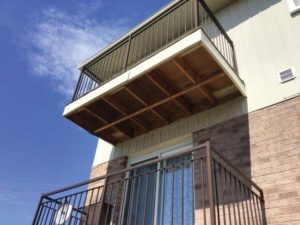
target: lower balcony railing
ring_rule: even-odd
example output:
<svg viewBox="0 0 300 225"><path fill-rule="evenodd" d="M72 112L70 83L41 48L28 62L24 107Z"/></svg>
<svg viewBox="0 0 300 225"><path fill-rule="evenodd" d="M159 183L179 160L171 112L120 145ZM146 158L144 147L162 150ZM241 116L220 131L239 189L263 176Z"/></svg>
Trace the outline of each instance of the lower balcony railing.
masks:
<svg viewBox="0 0 300 225"><path fill-rule="evenodd" d="M109 225L113 224L124 225L161 225L224 224L253 224L257 225L266 224L265 219L263 193L260 188L217 152L210 148L209 141L184 152L162 158L150 160L123 170L116 172L53 192L42 195L32 225L50 225L54 224L75 225Z"/></svg>

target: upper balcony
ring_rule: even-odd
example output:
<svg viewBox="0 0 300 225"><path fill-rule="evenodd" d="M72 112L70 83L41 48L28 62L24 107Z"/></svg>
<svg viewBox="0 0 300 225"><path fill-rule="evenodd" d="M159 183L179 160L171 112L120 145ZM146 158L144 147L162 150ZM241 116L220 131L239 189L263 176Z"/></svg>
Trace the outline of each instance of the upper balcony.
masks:
<svg viewBox="0 0 300 225"><path fill-rule="evenodd" d="M65 107L64 116L77 124L91 133L113 144L126 140L191 115L218 105L242 95L246 96L245 87L238 74L235 58L234 44L205 2L201 0L179 0L171 3L136 28L102 51L85 62L80 66L81 74L73 97L73 101ZM221 2L210 1L214 11L219 9L233 1L227 0Z"/></svg>

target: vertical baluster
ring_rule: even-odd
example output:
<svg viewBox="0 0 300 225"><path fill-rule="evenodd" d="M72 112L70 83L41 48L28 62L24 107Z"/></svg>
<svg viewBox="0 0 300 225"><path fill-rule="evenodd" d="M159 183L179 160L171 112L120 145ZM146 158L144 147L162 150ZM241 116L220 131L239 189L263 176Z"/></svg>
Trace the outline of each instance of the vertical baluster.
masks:
<svg viewBox="0 0 300 225"><path fill-rule="evenodd" d="M215 225L216 223L215 214L215 210L214 193L213 179L213 175L212 168L213 170L212 163L211 151L210 149L209 142L207 142L206 151L207 167L208 185L208 191L210 210L210 223L211 225Z"/></svg>
<svg viewBox="0 0 300 225"><path fill-rule="evenodd" d="M173 164L172 169L172 196L171 201L172 199L171 206L171 224L173 224L174 218L174 178L175 180L174 176L176 175L174 175L176 168Z"/></svg>
<svg viewBox="0 0 300 225"><path fill-rule="evenodd" d="M237 187L237 180L235 176L234 179L234 185L236 200L237 206L238 210L237 208L238 212L239 224L243 223L241 221L241 215L240 208L239 199Z"/></svg>
<svg viewBox="0 0 300 225"><path fill-rule="evenodd" d="M257 210L256 203L254 197L255 199L255 195L256 194L252 193L252 200L254 208L254 212L255 216L256 224L259 225L258 215Z"/></svg>
<svg viewBox="0 0 300 225"><path fill-rule="evenodd" d="M47 206L49 202L49 201L45 203L44 202L43 208L43 212L40 223L41 225L44 224L46 224L42 222L44 222L45 215L46 215L48 210Z"/></svg>
<svg viewBox="0 0 300 225"><path fill-rule="evenodd" d="M126 204L126 198L127 194L125 193L127 193L126 188L128 187L129 179L125 178L123 186L123 193L120 206L120 210L119 219L117 225L121 225L123 220L124 220Z"/></svg>
<svg viewBox="0 0 300 225"><path fill-rule="evenodd" d="M129 204L128 204L129 206L127 214L127 223L125 224L130 225L131 225L131 216L132 212L131 211L133 208L133 202L134 194L133 196L134 192L136 179L137 178L133 176L131 179L132 179L131 182L131 189L129 195L130 195Z"/></svg>
<svg viewBox="0 0 300 225"><path fill-rule="evenodd" d="M50 217L48 225L49 223L49 225L53 224L53 221L55 216L56 210L56 205L58 205L54 203L53 209Z"/></svg>
<svg viewBox="0 0 300 225"><path fill-rule="evenodd" d="M258 196L256 194L255 196L256 202L258 211L259 223L263 225L263 220L261 210L260 200Z"/></svg>
<svg viewBox="0 0 300 225"><path fill-rule="evenodd" d="M60 205L61 206L57 208L60 209L58 208L63 207L62 210L63 212L64 210L65 204L69 203L68 202L67 198L66 197L62 198L64 199ZM64 221L65 217L65 214L61 213L59 217L59 220L57 221L62 221L62 218Z"/></svg>
<svg viewBox="0 0 300 225"><path fill-rule="evenodd" d="M147 175L146 180L146 188L144 196L144 205L142 221L143 221L142 224L145 225L146 212L147 212L146 210L147 206L147 202L148 190L149 176L149 172L147 172L146 177Z"/></svg>
<svg viewBox="0 0 300 225"><path fill-rule="evenodd" d="M156 201L156 198L155 197L157 196L156 191L157 193L156 189L157 190L156 184L157 186L157 173L161 172L159 171L161 170L155 170L154 173L154 187L153 187L154 189L153 194L154 192L153 196L155 196L153 199L152 203L153 205L152 210L152 214L151 223L149 224L154 224L155 222L155 225L159 221L154 221L155 219L155 215L156 203L155 205Z"/></svg>
<svg viewBox="0 0 300 225"><path fill-rule="evenodd" d="M236 225L237 223L237 216L235 202L234 194L235 196L234 187L233 178L231 173L229 172L228 171L229 176L230 190L230 202L232 202L233 209L234 223Z"/></svg>
<svg viewBox="0 0 300 225"><path fill-rule="evenodd" d="M141 175L138 175L137 179L138 179L137 194L137 198L135 204L136 204L135 209L135 211L134 224L137 225L137 220L139 208L138 205L139 205L140 191L140 187L141 179L142 179Z"/></svg>
<svg viewBox="0 0 300 225"><path fill-rule="evenodd" d="M245 208L244 204L245 204L243 196L242 186L242 182L241 184L240 180L238 180L239 195L241 198L242 212L243 216L244 224L246 224L246 219Z"/></svg>
<svg viewBox="0 0 300 225"><path fill-rule="evenodd" d="M245 201L246 207L246 211L247 221L249 225L251 225L250 221L249 212L248 203L248 199L246 193L246 189L245 191L246 187L247 186L243 185L243 194Z"/></svg>
<svg viewBox="0 0 300 225"><path fill-rule="evenodd" d="M224 225L226 225L226 220L225 205L225 201L224 190L225 184L223 188L222 172L222 167L220 163L218 163L219 167L219 171L220 183L220 201L222 205L223 217L223 221Z"/></svg>
<svg viewBox="0 0 300 225"><path fill-rule="evenodd" d="M175 11L173 11L172 13L173 17L172 15L173 20L172 29L173 29L172 36L172 40L175 40L176 36L175 34L176 28L177 27L175 23Z"/></svg>
<svg viewBox="0 0 300 225"><path fill-rule="evenodd" d="M73 95L73 99L72 97L73 101L77 99L78 97L78 92L80 88L81 84L82 76L83 73L82 70L79 76L79 79L78 79L74 94Z"/></svg>
<svg viewBox="0 0 300 225"><path fill-rule="evenodd" d="M111 215L111 222L114 223L115 218L116 210L118 199L120 187L121 182L120 181L119 179L116 184L117 186L117 188L115 196L115 201L113 201L113 209L114 209Z"/></svg>
<svg viewBox="0 0 300 225"><path fill-rule="evenodd" d="M229 197L230 193L229 194L230 190L230 181L228 181L229 177L227 176L229 176L227 171L225 167L224 169L224 176L226 187L226 196L225 200L227 203L228 216L229 220L229 224L232 225L231 214L231 208L230 210L231 205L230 196Z"/></svg>
<svg viewBox="0 0 300 225"><path fill-rule="evenodd" d="M73 195L74 194L70 195L70 199L68 203L72 205L73 206L74 206L74 202L75 196L77 194ZM67 224L65 225L69 224L67 225L70 225L71 221L72 223L73 217L73 211L72 209L69 220L68 219ZM72 200L73 198L73 202Z"/></svg>
<svg viewBox="0 0 300 225"><path fill-rule="evenodd" d="M181 166L181 225L184 225L184 163L182 163Z"/></svg>
<svg viewBox="0 0 300 225"><path fill-rule="evenodd" d="M163 183L162 192L162 208L161 221L161 225L165 224L164 223L164 219L165 203L165 178L166 174L165 170L167 169L163 168L162 172L163 180L162 185Z"/></svg>
<svg viewBox="0 0 300 225"><path fill-rule="evenodd" d="M91 225L95 224L94 223L94 220L96 211L97 203L99 195L100 187L95 189L98 191L97 192L94 205L94 209L92 215L93 217L92 218Z"/></svg>
<svg viewBox="0 0 300 225"><path fill-rule="evenodd" d="M114 188L114 183L109 184L111 185L111 189L109 195L109 197L107 203L107 207L105 216L105 220L104 224L107 224L108 214L110 209L111 203L111 199ZM110 220L109 223L110 225Z"/></svg>
<svg viewBox="0 0 300 225"><path fill-rule="evenodd" d="M151 30L150 34L152 34L150 36L149 51L152 55L153 51L153 49L152 51L153 45L154 33L155 23L153 23L150 28L150 32Z"/></svg>
<svg viewBox="0 0 300 225"><path fill-rule="evenodd" d="M50 224L48 223L47 223L50 211L52 210L52 206L53 202L52 201L48 202L51 204L48 206L48 203L47 206L49 207L47 212L46 218L45 219L45 223L43 224Z"/></svg>
<svg viewBox="0 0 300 225"><path fill-rule="evenodd" d="M33 220L32 225L34 225L38 224L39 218L40 218L41 208L43 201L43 197L41 196L39 200L38 206L35 212L35 214Z"/></svg>
<svg viewBox="0 0 300 225"><path fill-rule="evenodd" d="M166 35L166 40L168 44L170 42L169 37L170 22L170 13L168 13L166 17L167 17L167 25L166 30L167 34Z"/></svg>
<svg viewBox="0 0 300 225"><path fill-rule="evenodd" d="M62 204L58 202L61 202L61 199L56 199L56 203L55 201L56 204L54 206L54 212L50 222L49 225L51 225L55 224L55 223L56 217L55 219L56 213Z"/></svg>
<svg viewBox="0 0 300 225"><path fill-rule="evenodd" d="M219 225L220 223L220 217L219 206L220 208L219 201L218 185L217 179L217 175L216 162L217 161L213 160L213 175L214 179L215 191L215 199L216 203L217 215L217 219Z"/></svg>
<svg viewBox="0 0 300 225"><path fill-rule="evenodd" d="M91 194L89 202L87 208L87 214L85 224L86 225L88 224L89 225L88 220L89 220L90 208L92 201L94 193L94 189L89 190L91 191Z"/></svg>
<svg viewBox="0 0 300 225"><path fill-rule="evenodd" d="M252 225L254 223L255 219L253 213L253 204L251 200L252 198L252 193L251 189L247 188L247 190L248 196L247 194L250 204L250 210Z"/></svg>
<svg viewBox="0 0 300 225"><path fill-rule="evenodd" d="M192 157L190 161L191 165L192 181L192 193L193 191L192 196L193 196L192 201L193 201L192 206L193 211L192 216L192 223L195 224L195 217L196 201L196 194L195 177L195 161L196 153L194 152L192 152L192 156L190 157Z"/></svg>
<svg viewBox="0 0 300 225"><path fill-rule="evenodd" d="M81 210L81 205L80 207L81 203L80 205L82 197L82 196L84 192L82 192L81 191L80 196L77 203L77 208L76 205L75 201L74 203L74 207L75 207L79 210ZM78 213L80 212L76 211L75 216L76 219L78 216ZM80 221L81 221L82 215L79 215L80 216L80 220L78 219ZM77 223L78 222L74 223L77 224Z"/></svg>
<svg viewBox="0 0 300 225"><path fill-rule="evenodd" d="M200 158L201 174L201 179L202 195L202 204L204 216L204 225L206 225L206 207L205 202L206 196L205 189L204 174L203 160L204 159Z"/></svg>
<svg viewBox="0 0 300 225"><path fill-rule="evenodd" d="M198 0L193 0L193 1L195 5L194 7L195 7L194 11L195 17L195 26L196 28L199 27L199 10L198 3L199 5Z"/></svg>

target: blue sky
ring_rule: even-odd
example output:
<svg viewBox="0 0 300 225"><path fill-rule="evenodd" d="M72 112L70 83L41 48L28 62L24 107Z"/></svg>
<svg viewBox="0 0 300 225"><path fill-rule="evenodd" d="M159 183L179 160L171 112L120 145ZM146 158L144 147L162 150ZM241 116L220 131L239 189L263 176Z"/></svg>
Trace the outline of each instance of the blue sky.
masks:
<svg viewBox="0 0 300 225"><path fill-rule="evenodd" d="M0 210L1 224L18 225L30 225L40 194L87 179L91 168L97 139L65 119L61 115L65 104L70 100L78 74L76 67L78 63L99 50L126 31L166 4L168 0L150 0L146 1L132 0L97 1L93 0L80 1L70 0L66 1L56 0L29 0L25 1L17 0L0 0L0 99L1 103L0 118Z"/></svg>

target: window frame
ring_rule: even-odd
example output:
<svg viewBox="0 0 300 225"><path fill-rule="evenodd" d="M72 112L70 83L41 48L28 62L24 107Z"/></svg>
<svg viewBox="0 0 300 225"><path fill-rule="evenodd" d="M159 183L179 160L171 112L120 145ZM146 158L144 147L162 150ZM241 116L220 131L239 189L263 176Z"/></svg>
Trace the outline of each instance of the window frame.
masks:
<svg viewBox="0 0 300 225"><path fill-rule="evenodd" d="M127 168L147 161L157 158L158 159L163 157L168 156L174 155L178 153L183 152L188 149L192 147L193 145L191 140L188 141L184 142L183 142L179 144L167 147L162 149L142 156L134 157L128 160L127 164ZM157 221L157 207L159 195L157 192L155 195L155 206L156 204L154 215L154 221ZM122 209L121 208L122 212L120 218L120 222L123 221L124 217L124 210ZM159 186L160 185L159 180L157 180L155 185L157 190ZM128 192L128 183L124 190L126 194ZM130 177L130 172L126 172L126 178ZM160 163L157 163L157 168L159 169L161 165ZM126 195L124 200L126 203L127 199L127 195ZM121 206L124 207L125 205Z"/></svg>

